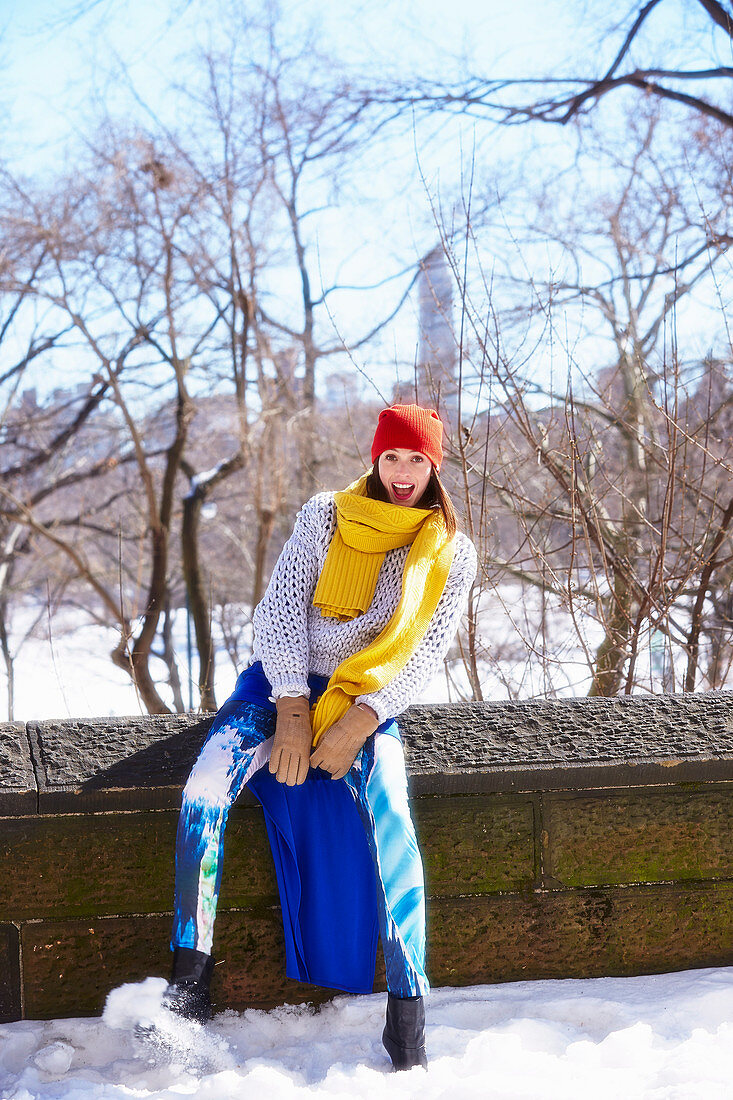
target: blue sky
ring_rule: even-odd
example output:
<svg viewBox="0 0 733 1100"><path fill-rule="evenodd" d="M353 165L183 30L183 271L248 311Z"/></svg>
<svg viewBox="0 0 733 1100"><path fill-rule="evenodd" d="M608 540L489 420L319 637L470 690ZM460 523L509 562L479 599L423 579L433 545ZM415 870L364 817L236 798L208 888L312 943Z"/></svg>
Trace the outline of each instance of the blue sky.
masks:
<svg viewBox="0 0 733 1100"><path fill-rule="evenodd" d="M165 85L177 75L179 57L196 41L205 46L215 26L217 3L198 0L186 5L174 0L161 4L143 0L102 0L86 15L76 21L69 19L81 0L0 0L1 47L3 56L2 93L11 110L10 149L17 153L29 144L47 143L80 125L92 91L103 94L116 56L128 67L134 83L157 108L165 110ZM283 23L297 36L299 27L316 20L328 45L350 62L390 75L413 71L439 76L464 72L463 57L485 71L504 75L528 72L538 74L590 37L590 28L577 27L573 6L554 0L496 0L490 4L466 0L400 0L319 0L282 3ZM244 12L253 6L242 4Z"/></svg>
<svg viewBox="0 0 733 1100"><path fill-rule="evenodd" d="M124 68L139 96L166 121L175 120L181 98L169 92L171 83L185 79L191 47L209 45L220 27L218 0L166 0L100 0L85 17L70 19L82 0L0 0L0 98L9 110L2 152L12 163L32 171L56 170L70 136L79 138L103 105L119 113L141 109L130 100L128 84L117 76ZM597 0L451 0L308 0L282 0L283 31L297 40L305 26L316 22L326 50L364 71L389 77L421 74L449 80L473 69L494 77L583 71L579 57L608 63L624 31L606 37L607 58L598 58L599 12L610 19L609 8ZM425 187L417 177L415 150L430 193L454 201L475 140L480 143L481 185L491 186L492 171L508 164L519 178L526 153L537 141L545 147L547 162L573 155L568 131L533 127L500 130L463 119L443 125L439 141L429 141L429 127L418 134L414 145L383 143L375 153L374 187L354 224L347 206L323 217L319 236L314 240L327 284L337 263L344 281L361 283L380 278L421 256L438 239ZM654 60L673 59L670 48L684 50L688 65L697 59L689 33L700 21L695 3L665 0L653 30L659 53ZM382 353L388 361L397 345L408 359L417 337L414 306L405 310L389 334ZM343 301L340 315L347 339L359 335L358 323L348 332L351 302ZM611 10L624 28L637 5L629 1Z"/></svg>
<svg viewBox="0 0 733 1100"><path fill-rule="evenodd" d="M83 18L70 19L80 0L58 4L58 0L0 0L3 62L0 93L11 111L3 153L12 163L30 172L54 173L70 140L79 139L103 106L120 113L140 108L130 102L128 84L114 75L124 67L139 96L166 121L176 120L177 97L170 95L169 84L186 77L187 56L197 44L205 48L217 34L217 0L153 3L148 0L102 0ZM532 56L537 73L545 67L550 42L558 51L569 43L567 6L554 0L507 0L489 5L471 0L457 0L449 6L442 0L341 0L337 3L291 1L281 4L283 33L297 41L306 26L315 24L326 51L371 74L395 77L416 73L449 79L473 67L525 72ZM438 241L424 186L418 178L412 139L399 146L382 143L374 153L374 179L356 222L348 209L335 209L321 218L318 240L314 240L327 284L336 265L345 283L374 282L414 261ZM439 143L429 141L429 130L414 140L428 187L453 200L462 157L469 156L474 138L474 123L457 121L443 127ZM416 312L408 307L390 332L384 354L389 360L397 343L410 359L416 339ZM357 298L354 294L338 303L347 339L357 338L365 329L356 319L351 327L348 320ZM503 133L502 143L519 146L529 135ZM389 313L392 300L389 295L369 309ZM489 156L499 155L499 134Z"/></svg>

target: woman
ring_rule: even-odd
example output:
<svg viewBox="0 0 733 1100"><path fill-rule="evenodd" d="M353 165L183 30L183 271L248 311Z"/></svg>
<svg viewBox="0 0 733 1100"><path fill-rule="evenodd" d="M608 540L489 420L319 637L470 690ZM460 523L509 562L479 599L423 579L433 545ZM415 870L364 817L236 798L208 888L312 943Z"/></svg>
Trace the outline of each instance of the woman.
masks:
<svg viewBox="0 0 733 1100"><path fill-rule="evenodd" d="M425 909L422 863L409 810L403 752L395 718L413 701L444 659L477 569L474 545L456 530L455 512L438 476L442 458L442 424L436 412L414 405L396 405L381 412L372 446L373 470L342 493L320 493L306 503L275 566L267 591L254 613L254 663L240 675L233 695L219 711L184 791L177 843L173 975L164 999L171 1010L193 1019L208 1020L214 918L221 879L223 835L228 811L246 783L262 803L280 890L289 977L354 993L371 992L378 933L385 957L389 1001L383 1041L396 1070L426 1064L423 996L429 988L425 972Z"/></svg>

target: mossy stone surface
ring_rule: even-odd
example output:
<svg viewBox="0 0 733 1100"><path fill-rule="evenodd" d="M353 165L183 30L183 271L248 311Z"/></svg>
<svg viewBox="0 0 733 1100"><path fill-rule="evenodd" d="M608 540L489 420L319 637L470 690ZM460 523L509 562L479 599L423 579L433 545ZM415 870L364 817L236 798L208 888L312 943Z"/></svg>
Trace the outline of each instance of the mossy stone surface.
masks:
<svg viewBox="0 0 733 1100"><path fill-rule="evenodd" d="M5 886L0 896L0 919L19 920L169 911L172 906L175 838L178 816L177 811L143 811L136 813L54 815L4 819L0 831L0 875ZM428 893L439 895L515 890L531 886L533 878L533 823L531 802L499 795L417 800L415 816L425 862ZM278 903L277 887L262 813L259 807L234 807L225 834L224 872L219 909Z"/></svg>
<svg viewBox="0 0 733 1100"><path fill-rule="evenodd" d="M169 977L172 957L169 946L171 919L170 915L151 915L24 924L22 934L27 1018L48 1019L74 1016L94 1016L102 1013L108 991L124 983L141 981L151 975ZM216 961L212 983L212 1000L216 1009L257 1007L268 1008L284 1003L320 1002L332 996L333 992L286 979L281 912L278 907L257 906L247 910L222 912L217 920L214 949Z"/></svg>
<svg viewBox="0 0 733 1100"><path fill-rule="evenodd" d="M21 994L19 936L18 928L12 924L0 924L0 1022L7 1022L16 1020L21 1018L22 1009Z"/></svg>
<svg viewBox="0 0 733 1100"><path fill-rule="evenodd" d="M124 983L140 981L150 975L168 976L170 969L169 939L171 922L170 916L139 916L33 923L22 926L22 943L26 1018L35 1019L100 1015L103 1009L106 997L110 990Z"/></svg>
<svg viewBox="0 0 733 1100"><path fill-rule="evenodd" d="M457 894L478 894L531 888L535 878L534 855L534 809L530 799L498 795L416 799L413 803L413 814L425 867L426 888L429 896L451 896Z"/></svg>
<svg viewBox="0 0 733 1100"><path fill-rule="evenodd" d="M664 886L537 893L530 897L513 895L434 900L429 909L429 941L428 972L433 984L459 986L512 980L640 974L733 964L733 945L730 931L733 926L733 887L720 885L705 887Z"/></svg>
<svg viewBox="0 0 733 1100"><path fill-rule="evenodd" d="M733 787L713 785L704 791L651 789L606 792L590 795L543 795L543 818L547 834L546 866L553 879L566 886L584 886L725 879L733 880Z"/></svg>
<svg viewBox="0 0 733 1100"><path fill-rule="evenodd" d="M0 831L0 880L4 883L0 896L0 919L24 920L46 917L54 919L88 915L95 916L167 911L172 909L175 841L178 811L145 811L138 813L79 814L4 819ZM225 868L220 903L222 907L265 901L277 902L277 889L261 809L254 807L232 810L225 835Z"/></svg>
<svg viewBox="0 0 733 1100"><path fill-rule="evenodd" d="M221 913L217 921L214 952L217 959L215 970L216 980L212 986L212 997L219 1008L233 1008L241 1010L247 1007L269 1008L284 1003L322 1002L332 996L334 992L288 979L285 973L285 950L280 907L253 907L253 909Z"/></svg>
<svg viewBox="0 0 733 1100"><path fill-rule="evenodd" d="M653 886L434 899L428 905L428 971L432 984L458 986L527 979L629 975L733 964L733 886L719 884L707 886ZM100 1014L109 990L125 982L139 981L151 974L168 975L170 915L31 923L21 928L27 1017L37 1019ZM217 925L214 951L217 961L211 995L217 1008L271 1007L281 1003L321 1002L335 992L287 980L281 918L278 907L256 906L246 910L221 912ZM384 989L383 970L378 962L375 989Z"/></svg>

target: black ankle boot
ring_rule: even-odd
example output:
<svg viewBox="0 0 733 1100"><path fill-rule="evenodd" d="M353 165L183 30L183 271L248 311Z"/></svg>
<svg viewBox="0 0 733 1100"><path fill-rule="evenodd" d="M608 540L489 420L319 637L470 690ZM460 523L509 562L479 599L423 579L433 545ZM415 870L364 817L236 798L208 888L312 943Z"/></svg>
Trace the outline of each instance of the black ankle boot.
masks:
<svg viewBox="0 0 733 1100"><path fill-rule="evenodd" d="M173 964L171 980L163 996L163 1005L173 1012L185 1018L204 1023L211 1018L211 1004L209 988L214 964L213 957L197 950L177 946L174 950Z"/></svg>
<svg viewBox="0 0 733 1100"><path fill-rule="evenodd" d="M427 1060L425 1048L425 1019L423 997L399 998L389 992L385 1026L382 1038L383 1043L392 1061L394 1070L407 1070L418 1065L427 1068Z"/></svg>

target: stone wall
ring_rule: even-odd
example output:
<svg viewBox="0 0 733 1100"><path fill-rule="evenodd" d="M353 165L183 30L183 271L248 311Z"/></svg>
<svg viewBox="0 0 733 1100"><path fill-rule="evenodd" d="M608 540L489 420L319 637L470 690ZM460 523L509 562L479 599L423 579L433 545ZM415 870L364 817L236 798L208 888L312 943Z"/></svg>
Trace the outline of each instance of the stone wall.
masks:
<svg viewBox="0 0 733 1100"><path fill-rule="evenodd" d="M633 974L733 963L733 695L709 694L590 700L413 707L402 718L416 823L425 860L429 902L429 974L434 985L457 985L531 978ZM0 725L0 1020L97 1014L114 985L168 972L174 841L180 790L209 723L178 716ZM284 979L282 935L277 894L261 812L246 791L231 816L217 930L214 997L219 1007L269 1006L284 1001L318 1000L330 994Z"/></svg>

